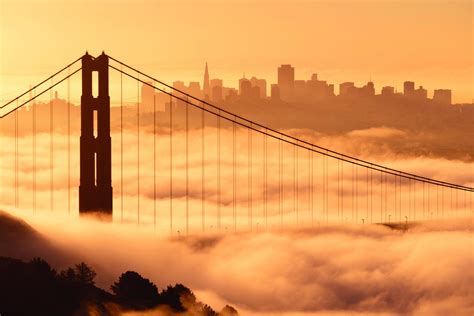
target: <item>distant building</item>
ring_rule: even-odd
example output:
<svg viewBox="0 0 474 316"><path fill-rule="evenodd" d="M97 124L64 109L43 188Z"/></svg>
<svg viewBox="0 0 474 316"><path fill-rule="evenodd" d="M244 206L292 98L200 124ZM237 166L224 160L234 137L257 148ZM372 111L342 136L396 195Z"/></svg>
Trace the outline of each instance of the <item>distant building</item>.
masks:
<svg viewBox="0 0 474 316"><path fill-rule="evenodd" d="M375 90L373 82L369 82L365 85L361 87L355 87L354 83L352 82L346 82L341 84L340 85L340 91L339 95L349 97L347 96L354 97L370 97L375 95Z"/></svg>
<svg viewBox="0 0 474 316"><path fill-rule="evenodd" d="M255 77L252 77L250 80L252 87L258 87L259 91L259 97L263 99L266 98L267 94L266 93L266 80L264 79L259 79Z"/></svg>
<svg viewBox="0 0 474 316"><path fill-rule="evenodd" d="M334 85L330 85L325 81L318 80L318 78L317 74L312 74L311 79L311 80L306 81L306 88L307 92L306 93L309 98L315 99L319 99L331 96L335 95L334 94Z"/></svg>
<svg viewBox="0 0 474 316"><path fill-rule="evenodd" d="M223 80L221 79L214 79L210 80L210 85L211 89L216 86L218 86L222 87L223 85Z"/></svg>
<svg viewBox="0 0 474 316"><path fill-rule="evenodd" d="M411 81L405 81L404 84L404 92L403 92L406 97L412 97L416 94L414 92L415 90L415 83Z"/></svg>
<svg viewBox="0 0 474 316"><path fill-rule="evenodd" d="M279 100L280 98L280 90L278 84L272 84L271 87L271 98L275 100Z"/></svg>
<svg viewBox="0 0 474 316"><path fill-rule="evenodd" d="M436 89L434 90L433 101L440 104L451 105L452 99L452 94L451 90L447 89Z"/></svg>
<svg viewBox="0 0 474 316"><path fill-rule="evenodd" d="M295 80L294 83L293 95L293 99L299 101L303 101L307 99L307 95L306 82L305 80Z"/></svg>
<svg viewBox="0 0 474 316"><path fill-rule="evenodd" d="M361 88L362 89L361 92L362 96L374 96L375 94L375 90L374 83L371 81L369 81L366 85Z"/></svg>
<svg viewBox="0 0 474 316"><path fill-rule="evenodd" d="M219 102L223 100L223 81L220 79L213 79L210 81L211 93L211 97L210 99L215 102Z"/></svg>
<svg viewBox="0 0 474 316"><path fill-rule="evenodd" d="M188 92L189 94L195 97L200 98L202 97L202 91L201 93L200 83L198 82L191 82L189 83Z"/></svg>
<svg viewBox="0 0 474 316"><path fill-rule="evenodd" d="M211 89L209 80L208 65L206 61L205 70L203 84L203 94L205 99L208 100L210 99L211 91Z"/></svg>
<svg viewBox="0 0 474 316"><path fill-rule="evenodd" d="M237 90L233 88L223 87L223 97L226 101L233 100L237 99L238 97L238 92Z"/></svg>
<svg viewBox="0 0 474 316"><path fill-rule="evenodd" d="M211 99L214 102L218 102L222 101L223 97L223 91L222 86L214 86L213 88L212 86Z"/></svg>
<svg viewBox="0 0 474 316"><path fill-rule="evenodd" d="M259 86L253 85L251 80L244 78L243 78L239 80L239 94L241 98L246 99L252 99L256 100L259 99L261 94ZM255 79L254 82L256 82Z"/></svg>
<svg viewBox="0 0 474 316"><path fill-rule="evenodd" d="M395 90L394 87L390 86L384 86L381 91L381 95L386 96L393 96L395 94Z"/></svg>
<svg viewBox="0 0 474 316"><path fill-rule="evenodd" d="M424 86L420 86L417 90L414 91L414 97L419 100L427 99L427 90L422 87Z"/></svg>
<svg viewBox="0 0 474 316"><path fill-rule="evenodd" d="M249 98L251 94L251 90L252 86L250 80L249 80L245 78L241 78L239 81L239 94L240 96L245 98Z"/></svg>
<svg viewBox="0 0 474 316"><path fill-rule="evenodd" d="M354 88L354 83L352 82L344 82L339 85L339 95L342 96L350 96L353 88Z"/></svg>
<svg viewBox="0 0 474 316"><path fill-rule="evenodd" d="M280 91L280 96L282 100L289 101L292 99L293 95L294 84L295 78L295 72L294 68L289 64L282 64L278 69L278 84Z"/></svg>

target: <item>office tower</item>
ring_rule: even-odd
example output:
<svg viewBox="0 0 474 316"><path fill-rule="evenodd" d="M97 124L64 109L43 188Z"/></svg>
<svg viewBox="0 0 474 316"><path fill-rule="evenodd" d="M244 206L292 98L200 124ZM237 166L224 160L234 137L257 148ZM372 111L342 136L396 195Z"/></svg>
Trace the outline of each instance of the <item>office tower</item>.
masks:
<svg viewBox="0 0 474 316"><path fill-rule="evenodd" d="M352 91L351 91L354 87L354 83L352 82L344 82L339 85L339 95L342 96L348 96L350 95Z"/></svg>
<svg viewBox="0 0 474 316"><path fill-rule="evenodd" d="M278 84L272 84L271 87L271 98L275 100L279 100L280 98L280 92Z"/></svg>
<svg viewBox="0 0 474 316"><path fill-rule="evenodd" d="M259 89L259 98L266 98L267 94L266 93L266 80L264 79L259 79L255 77L252 77L250 80L252 87L258 87Z"/></svg>
<svg viewBox="0 0 474 316"><path fill-rule="evenodd" d="M293 97L294 84L295 76L295 72L294 68L289 64L282 64L278 69L278 84L280 91L280 95L281 99L287 101L291 101Z"/></svg>
<svg viewBox="0 0 474 316"><path fill-rule="evenodd" d="M407 97L413 97L414 95L415 87L415 83L411 81L405 81L404 84L404 95Z"/></svg>
<svg viewBox="0 0 474 316"><path fill-rule="evenodd" d="M452 99L452 94L451 90L447 89L436 89L435 91L434 89L433 101L440 104L451 105Z"/></svg>
<svg viewBox="0 0 474 316"><path fill-rule="evenodd" d="M394 87L388 86L384 86L381 91L381 95L385 96L389 96L394 95L395 91Z"/></svg>
<svg viewBox="0 0 474 316"><path fill-rule="evenodd" d="M209 100L210 98L211 91L209 79L208 66L207 62L206 61L205 69L203 85L203 94L205 99Z"/></svg>

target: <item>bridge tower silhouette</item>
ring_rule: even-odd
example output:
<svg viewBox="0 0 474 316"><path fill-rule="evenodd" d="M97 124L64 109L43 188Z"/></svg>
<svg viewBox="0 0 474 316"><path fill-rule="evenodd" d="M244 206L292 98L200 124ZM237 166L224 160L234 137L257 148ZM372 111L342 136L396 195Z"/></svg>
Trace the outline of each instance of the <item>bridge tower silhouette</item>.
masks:
<svg viewBox="0 0 474 316"><path fill-rule="evenodd" d="M113 205L113 191L111 183L111 150L110 117L109 75L108 71L109 67L108 56L103 53L98 57L94 58L87 53L82 58L82 81L81 114L80 159L79 211L80 214L94 212L98 212L103 214L112 215ZM93 72L98 72L98 82L93 83ZM98 96L93 96L93 84L97 85Z"/></svg>

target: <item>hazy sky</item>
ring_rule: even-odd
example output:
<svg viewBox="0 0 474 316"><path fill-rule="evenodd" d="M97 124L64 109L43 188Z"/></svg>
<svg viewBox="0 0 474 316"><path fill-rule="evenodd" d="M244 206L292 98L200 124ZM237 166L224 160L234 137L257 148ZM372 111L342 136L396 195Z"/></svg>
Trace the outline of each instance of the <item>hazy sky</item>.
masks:
<svg viewBox="0 0 474 316"><path fill-rule="evenodd" d="M344 81L353 81L360 85L372 78L378 93L382 85L392 85L400 89L404 80L412 80L428 89L430 97L434 88L453 88L454 102L470 102L472 98L473 76L473 13L471 0L427 1L409 0L387 1L300 1L290 0L268 1L225 1L207 0L153 1L149 0L93 1L0 0L0 98L12 96L85 52L97 54L103 50L164 80L201 81L205 61L209 62L211 78L224 78L224 85L235 86L242 75L264 77L271 83L276 81L276 67L283 62L295 65L297 79L306 79L315 71L321 78L337 85Z"/></svg>

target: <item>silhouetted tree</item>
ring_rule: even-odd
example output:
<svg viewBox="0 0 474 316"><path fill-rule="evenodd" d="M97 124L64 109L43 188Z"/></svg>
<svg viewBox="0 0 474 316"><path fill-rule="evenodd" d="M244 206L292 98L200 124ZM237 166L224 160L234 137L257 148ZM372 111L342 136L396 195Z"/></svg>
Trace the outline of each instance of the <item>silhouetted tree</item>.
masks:
<svg viewBox="0 0 474 316"><path fill-rule="evenodd" d="M42 277L47 278L53 278L57 275L56 270L54 270L49 264L49 263L44 260L40 258L36 257L31 260L30 263L31 268L39 275Z"/></svg>
<svg viewBox="0 0 474 316"><path fill-rule="evenodd" d="M188 288L181 284L177 284L174 286L169 286L164 290L160 294L160 304L165 304L171 307L175 311L180 312L187 311L186 306L191 306L196 304L196 299L194 293Z"/></svg>
<svg viewBox="0 0 474 316"><path fill-rule="evenodd" d="M153 283L146 279L136 272L132 271L127 271L120 276L118 282L116 282L110 287L116 296L119 303L127 308L141 310L151 308L157 305L159 301L159 297L157 288Z"/></svg>
<svg viewBox="0 0 474 316"><path fill-rule="evenodd" d="M36 258L27 263L16 259L0 257L0 314L5 315L89 315L91 310L94 310L94 315L112 315L115 311L109 311L107 307L109 302L118 303L121 308L140 310L152 308L160 304L169 306L172 310L180 312L187 311L192 315L201 316L235 316L237 313L218 314L209 306L197 301L192 291L188 288L181 284L169 286L159 294L155 285L135 272L129 271L121 275L118 281L111 286L115 296L93 285L96 274L86 263L80 263L57 274L46 261Z"/></svg>
<svg viewBox="0 0 474 316"><path fill-rule="evenodd" d="M61 271L60 275L59 275L61 279L67 282L75 282L77 281L77 277L75 272L73 268L68 268L65 270Z"/></svg>
<svg viewBox="0 0 474 316"><path fill-rule="evenodd" d="M209 305L205 304L204 305L200 304L202 305L201 310L201 315L206 316L218 316L218 312L217 314Z"/></svg>
<svg viewBox="0 0 474 316"><path fill-rule="evenodd" d="M75 265L74 272L78 282L85 285L94 285L94 280L96 276L97 275L95 271L86 264L83 262L80 263Z"/></svg>
<svg viewBox="0 0 474 316"><path fill-rule="evenodd" d="M225 305L223 309L219 312L219 316L237 316L239 315L236 309L233 307L229 305Z"/></svg>

